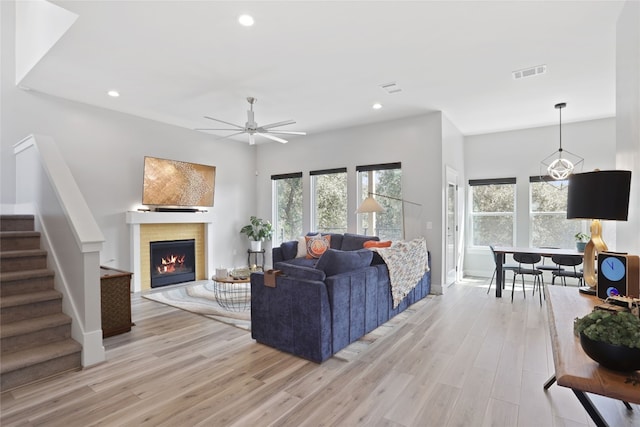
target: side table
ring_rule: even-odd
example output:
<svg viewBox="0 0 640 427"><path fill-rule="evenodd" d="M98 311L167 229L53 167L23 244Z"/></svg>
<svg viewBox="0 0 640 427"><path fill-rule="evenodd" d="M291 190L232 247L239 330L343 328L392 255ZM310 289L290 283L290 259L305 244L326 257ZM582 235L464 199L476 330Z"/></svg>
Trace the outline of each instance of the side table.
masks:
<svg viewBox="0 0 640 427"><path fill-rule="evenodd" d="M265 259L265 248L260 251L254 251L250 250L247 250L248 256L248 264L249 268L253 271L260 269L260 271L264 271ZM261 263L258 262L260 255L261 257ZM252 256L254 261L252 264Z"/></svg>
<svg viewBox="0 0 640 427"><path fill-rule="evenodd" d="M214 297L220 306L229 311L233 311L237 312L246 311L250 308L251 297L250 286L250 278L238 279L232 277L224 278L219 278L214 276L212 279L214 283Z"/></svg>

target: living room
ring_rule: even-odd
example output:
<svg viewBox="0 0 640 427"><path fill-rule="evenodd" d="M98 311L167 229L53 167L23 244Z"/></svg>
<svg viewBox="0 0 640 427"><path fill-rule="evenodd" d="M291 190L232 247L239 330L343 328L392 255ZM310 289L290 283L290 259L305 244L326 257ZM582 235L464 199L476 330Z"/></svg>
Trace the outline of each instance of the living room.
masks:
<svg viewBox="0 0 640 427"><path fill-rule="evenodd" d="M615 107L609 114L578 120L571 120L581 101L566 88L557 88L556 97L535 108L545 110L549 119L539 125L501 131L466 134L449 116L445 107L404 117L378 116L365 124L341 126L291 139L288 144L267 143L251 146L244 140L217 139L209 134L147 118L113 107L91 105L50 93L16 87L14 51L15 3L6 1L2 6L2 205L11 205L16 199L13 145L30 134L51 135L55 140L104 236L100 257L101 264L126 270L131 269L130 236L124 213L141 208L142 169L144 156L150 155L164 158L212 164L217 167L214 213L216 225L212 247L215 265L236 266L246 261L247 241L238 231L252 214L268 218L272 215L271 174L303 172L305 199L309 200L308 171L345 166L350 174L349 188L355 188L355 165L401 161L403 172L403 198L419 202L423 208L412 232L425 236L433 256L433 280L435 292L448 292L445 283L444 210L443 193L446 165L458 171L458 185L464 189L468 180L509 176L517 177L519 207L516 230L517 246L528 246L528 177L538 173L539 161L557 148L557 116L553 106L555 102L567 101L563 140L567 149L584 157L584 170L621 168L634 171L632 188L638 187L640 144L638 140L638 78L623 73L626 68L619 66L608 82L609 101ZM618 250L639 253L640 208L634 192L629 222L607 227L607 242ZM489 252L467 251L461 239L457 262L461 272L489 277L494 269ZM619 53L637 46L637 27L624 21L617 31L631 39L616 39L614 24L607 39L612 71L625 58ZM193 111L194 119L209 114L234 121L237 113L244 117L246 93L239 89L234 93L239 102L219 110ZM464 231L466 194L460 191L460 229ZM261 98L256 114L269 111L269 99ZM355 191L349 195L349 212L356 211L357 201ZM356 232L356 215L349 215L349 229ZM279 119L299 116L294 108ZM134 81L146 78L134 74L127 78ZM37 65L29 79L39 78ZM486 108L481 101L474 100L477 109ZM305 211L305 223L309 224L309 212ZM634 13L632 1L625 5ZM567 86L573 76L566 76ZM105 102L118 103L117 98ZM633 51L627 57L635 58Z"/></svg>

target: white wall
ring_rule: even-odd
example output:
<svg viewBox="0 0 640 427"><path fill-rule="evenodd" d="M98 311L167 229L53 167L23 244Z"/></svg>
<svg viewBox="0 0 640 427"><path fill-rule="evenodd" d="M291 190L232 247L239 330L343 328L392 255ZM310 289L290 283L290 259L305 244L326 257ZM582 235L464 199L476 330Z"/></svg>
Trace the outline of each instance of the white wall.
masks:
<svg viewBox="0 0 640 427"><path fill-rule="evenodd" d="M617 233L617 238L619 250L634 254L640 254L640 2L628 0L623 7L617 24L616 81L616 142L617 156L616 163L617 169L632 170L632 179L628 222L618 222Z"/></svg>
<svg viewBox="0 0 640 427"><path fill-rule="evenodd" d="M490 178L517 177L516 213L516 246L529 247L529 177L539 175L540 171L540 161L558 149L559 139L557 126L551 126L465 137L466 175L465 190L468 196L468 180ZM593 170L597 168L603 170L615 168L615 118L604 119L572 123L563 123L562 128L563 148L584 158L584 172ZM491 276L494 266L490 250L487 248L482 250L466 249L464 271L466 275ZM615 251L615 225L610 222L603 222L603 231L605 240L611 249ZM568 102L567 109L572 106Z"/></svg>
<svg viewBox="0 0 640 427"><path fill-rule="evenodd" d="M271 219L272 209L272 192L271 175L303 171L303 192L305 211L303 231L310 231L309 207L310 203L310 182L308 172L312 170L342 167L347 167L349 195L348 204L348 230L356 233L356 166L361 165L394 162L401 162L403 174L403 198L423 205L416 218L407 213L407 238L425 236L432 255L432 284L436 293L441 285L442 239L441 235L442 223L442 115L437 113L349 128L293 139L287 144L270 143L258 145L257 157L258 191L258 215ZM426 230L427 221L432 223L432 229Z"/></svg>
<svg viewBox="0 0 640 427"><path fill-rule="evenodd" d="M1 118L1 204L15 203L15 162L12 146L29 134L35 133L53 136L106 240L100 256L101 263L116 268L130 270L129 230L125 222L125 212L140 207L141 200L143 159L144 155L208 164L217 166L215 205L212 209L216 217L213 250L215 265L233 266L246 264L246 242L238 232L255 209L255 150L246 144L227 140L214 141L214 137L197 132L41 94L18 89L14 84L15 67L13 35L15 11L13 2L1 2L2 11Z"/></svg>

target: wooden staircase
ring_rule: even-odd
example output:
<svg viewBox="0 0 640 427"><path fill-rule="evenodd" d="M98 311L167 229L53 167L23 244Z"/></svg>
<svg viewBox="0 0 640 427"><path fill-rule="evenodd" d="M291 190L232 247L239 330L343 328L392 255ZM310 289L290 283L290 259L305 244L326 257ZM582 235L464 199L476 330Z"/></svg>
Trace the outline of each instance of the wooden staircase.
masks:
<svg viewBox="0 0 640 427"><path fill-rule="evenodd" d="M1 215L0 223L0 390L5 391L64 372L81 368L81 345L71 338L71 318L62 312L62 295L54 289L54 272L47 269L47 252L40 248L40 233L34 230L34 217L29 215Z"/></svg>

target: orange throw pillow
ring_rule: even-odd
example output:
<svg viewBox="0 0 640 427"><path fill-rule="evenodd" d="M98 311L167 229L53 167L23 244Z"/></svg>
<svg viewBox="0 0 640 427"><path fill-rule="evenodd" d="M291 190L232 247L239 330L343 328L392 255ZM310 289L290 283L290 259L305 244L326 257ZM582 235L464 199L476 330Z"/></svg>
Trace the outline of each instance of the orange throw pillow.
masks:
<svg viewBox="0 0 640 427"><path fill-rule="evenodd" d="M305 236L307 252L306 258L309 259L315 258L319 258L330 246L331 235L325 235L324 236L318 235L314 236Z"/></svg>
<svg viewBox="0 0 640 427"><path fill-rule="evenodd" d="M389 247L393 244L392 243L391 241L375 241L371 240L369 241L365 241L363 245L363 248L384 248Z"/></svg>

